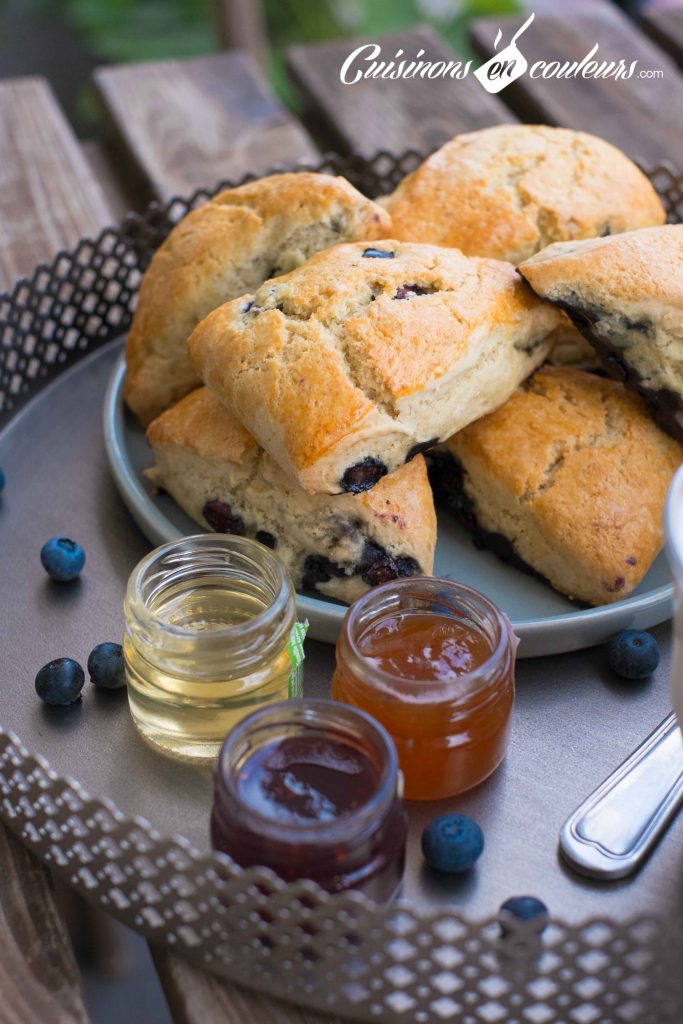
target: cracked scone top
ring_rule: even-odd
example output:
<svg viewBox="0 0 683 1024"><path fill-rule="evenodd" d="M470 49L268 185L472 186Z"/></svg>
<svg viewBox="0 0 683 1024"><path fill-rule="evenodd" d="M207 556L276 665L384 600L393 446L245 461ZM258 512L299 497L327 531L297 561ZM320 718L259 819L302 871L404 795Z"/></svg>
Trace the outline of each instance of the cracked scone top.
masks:
<svg viewBox="0 0 683 1024"><path fill-rule="evenodd" d="M340 245L312 257L304 266L211 313L192 334L188 348L200 376L288 474L311 492L357 492L373 487L384 474L501 404L548 355L561 313L535 298L510 263L466 258L458 250L388 241Z"/></svg>
<svg viewBox="0 0 683 1024"><path fill-rule="evenodd" d="M430 474L437 500L451 508L474 534L478 543L490 547L505 560L531 569L567 596L598 606L625 598L641 582L663 545L663 505L669 484L683 457L683 447L660 430L647 414L641 399L614 381L568 368L543 368L527 381L505 405L449 440L435 456Z"/></svg>
<svg viewBox="0 0 683 1024"><path fill-rule="evenodd" d="M538 294L566 310L593 346L608 372L642 394L650 411L661 427L683 443L683 225L669 225L630 232L615 237L552 245L520 266L520 272Z"/></svg>
<svg viewBox="0 0 683 1024"><path fill-rule="evenodd" d="M419 456L386 478L367 494L329 496L308 494L280 470L276 464L208 389L200 387L152 423L147 433L157 465L147 474L173 497L185 512L204 527L251 537L273 548L290 571L296 587L316 591L349 603L370 587L398 577L432 573L436 534L435 512L423 457Z"/></svg>
<svg viewBox="0 0 683 1024"><path fill-rule="evenodd" d="M187 355L187 339L198 322L221 303L258 287L265 280L288 271L306 260L311 254L337 242L382 237L390 229L387 212L361 194L342 177L303 172L272 175L223 192L181 220L155 254L141 284L138 303L126 345L127 374L125 392L126 402L144 425L200 383Z"/></svg>
<svg viewBox="0 0 683 1024"><path fill-rule="evenodd" d="M552 242L605 235L665 222L665 211L651 183L629 158L606 141L583 132L545 126L503 125L456 136L424 161L382 202L391 215L394 235L400 239L457 247L467 254L508 260L517 264Z"/></svg>

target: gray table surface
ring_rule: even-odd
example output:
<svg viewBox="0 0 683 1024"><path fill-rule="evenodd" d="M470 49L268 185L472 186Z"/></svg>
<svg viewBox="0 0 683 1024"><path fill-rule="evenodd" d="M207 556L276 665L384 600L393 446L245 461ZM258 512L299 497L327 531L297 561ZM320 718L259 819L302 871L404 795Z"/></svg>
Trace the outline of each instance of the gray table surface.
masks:
<svg viewBox="0 0 683 1024"><path fill-rule="evenodd" d="M29 749L42 753L58 772L76 777L90 792L110 797L126 813L144 815L162 833L182 833L200 849L208 848L207 826L211 799L210 772L158 756L139 739L130 720L124 693L101 693L88 685L82 702L68 709L48 709L34 696L33 681L38 668L53 657L72 656L84 665L91 647L102 640L118 640L123 632L122 600L129 571L149 547L126 510L110 478L101 435L102 400L116 351L105 349L80 362L29 404L0 436L0 462L8 479L0 504L3 563L0 612L2 627L2 670L0 678L0 723L17 732ZM452 903L472 917L489 916L509 895L531 893L544 899L554 915L571 921L598 916L623 919L640 913L679 914L683 907L683 816L674 822L657 850L635 879L606 884L578 878L557 859L558 830L569 813L658 723L669 710L669 625L654 630L664 656L654 679L627 685L610 674L602 649L519 662L512 742L507 760L493 777L470 794L446 802L410 805L411 831L404 894L425 905ZM447 808L474 815L486 833L486 849L475 870L459 879L438 877L423 867L419 846L421 824ZM85 547L87 558L82 580L66 587L47 580L38 555L45 538L57 534L71 536ZM332 647L313 641L306 641L305 692L326 695L334 665Z"/></svg>

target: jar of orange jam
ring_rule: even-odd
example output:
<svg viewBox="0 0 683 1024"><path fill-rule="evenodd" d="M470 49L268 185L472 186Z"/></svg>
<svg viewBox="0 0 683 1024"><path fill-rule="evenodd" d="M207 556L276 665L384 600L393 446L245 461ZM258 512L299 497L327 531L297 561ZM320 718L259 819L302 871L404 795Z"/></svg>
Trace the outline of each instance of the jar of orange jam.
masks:
<svg viewBox="0 0 683 1024"><path fill-rule="evenodd" d="M419 800L440 799L459 794L480 783L494 771L506 753L514 694L514 672L517 641L507 617L481 593L451 580L434 577L415 577L391 582L365 593L345 614L336 651L337 666L332 685L332 697L362 709L379 721L394 739L405 781L405 798Z"/></svg>

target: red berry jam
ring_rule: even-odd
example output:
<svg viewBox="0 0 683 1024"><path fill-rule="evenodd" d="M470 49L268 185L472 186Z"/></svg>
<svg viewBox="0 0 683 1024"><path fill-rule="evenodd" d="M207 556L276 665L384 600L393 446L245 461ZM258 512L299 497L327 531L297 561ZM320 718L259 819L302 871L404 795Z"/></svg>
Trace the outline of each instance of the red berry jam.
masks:
<svg viewBox="0 0 683 1024"><path fill-rule="evenodd" d="M366 714L332 701L287 701L261 709L238 724L225 741L216 772L214 805L211 824L212 845L243 866L265 865L287 881L309 877L331 893L357 887L377 901L389 900L399 888L404 865L406 821L398 791L398 771L395 747L386 732Z"/></svg>

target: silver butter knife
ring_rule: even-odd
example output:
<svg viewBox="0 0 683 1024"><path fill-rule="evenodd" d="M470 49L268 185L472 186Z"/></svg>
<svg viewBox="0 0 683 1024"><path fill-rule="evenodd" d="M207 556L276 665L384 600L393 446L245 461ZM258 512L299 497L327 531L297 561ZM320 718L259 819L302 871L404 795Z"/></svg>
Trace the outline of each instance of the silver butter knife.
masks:
<svg viewBox="0 0 683 1024"><path fill-rule="evenodd" d="M683 738L673 711L652 733L578 808L566 821L560 832L560 849L564 858L576 872L604 880L623 878L636 870L651 851L683 801Z"/></svg>

